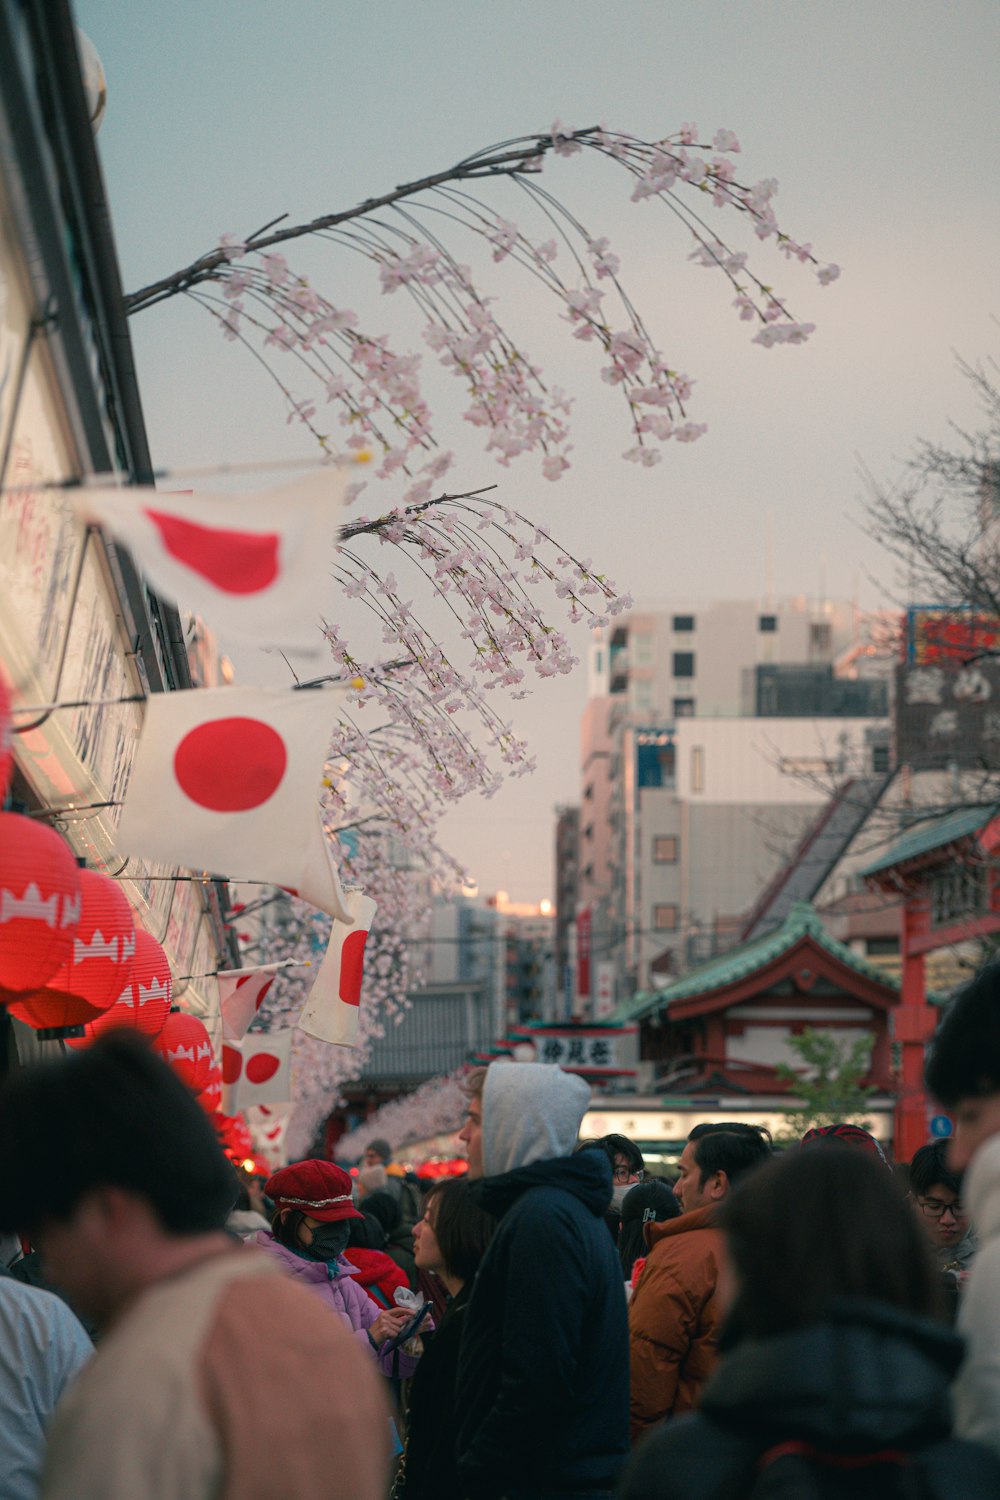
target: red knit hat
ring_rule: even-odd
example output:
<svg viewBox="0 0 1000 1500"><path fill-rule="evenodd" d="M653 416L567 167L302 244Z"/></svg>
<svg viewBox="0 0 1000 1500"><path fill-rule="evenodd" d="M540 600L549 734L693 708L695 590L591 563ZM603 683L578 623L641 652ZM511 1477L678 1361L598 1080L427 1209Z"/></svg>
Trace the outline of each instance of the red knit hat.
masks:
<svg viewBox="0 0 1000 1500"><path fill-rule="evenodd" d="M275 1204L277 1209L296 1209L319 1221L328 1222L364 1216L353 1206L351 1177L344 1170L325 1160L307 1160L291 1164L280 1169L271 1176L264 1185L264 1192Z"/></svg>

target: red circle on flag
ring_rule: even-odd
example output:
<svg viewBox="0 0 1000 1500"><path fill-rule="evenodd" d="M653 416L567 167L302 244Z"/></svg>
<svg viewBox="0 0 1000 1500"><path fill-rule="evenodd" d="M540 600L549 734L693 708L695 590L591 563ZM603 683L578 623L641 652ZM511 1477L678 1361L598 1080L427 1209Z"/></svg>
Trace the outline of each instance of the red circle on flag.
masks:
<svg viewBox="0 0 1000 1500"><path fill-rule="evenodd" d="M280 1058L274 1054L264 1053L259 1053L246 1060L245 1072L248 1082L255 1084L261 1084L269 1080L278 1072L280 1065Z"/></svg>
<svg viewBox="0 0 1000 1500"><path fill-rule="evenodd" d="M174 770L180 787L193 802L208 809L221 812L241 812L261 806L275 793L282 781L287 765L287 749L279 733L263 721L244 717L234 717L210 721L195 727L180 741L174 756Z"/></svg>
<svg viewBox="0 0 1000 1500"><path fill-rule="evenodd" d="M235 1083L240 1076L242 1068L242 1055L238 1049L224 1044L222 1051L222 1061L221 1070L222 1080L228 1085Z"/></svg>
<svg viewBox="0 0 1000 1500"><path fill-rule="evenodd" d="M341 958L339 997L346 1005L359 1006L363 974L363 961L365 946L368 935L367 931L356 930L349 933L343 944Z"/></svg>
<svg viewBox="0 0 1000 1500"><path fill-rule="evenodd" d="M223 592L236 595L259 593L274 583L279 573L278 549L280 539L278 533L255 533L204 526L182 517L145 507L145 513L157 528L166 551Z"/></svg>

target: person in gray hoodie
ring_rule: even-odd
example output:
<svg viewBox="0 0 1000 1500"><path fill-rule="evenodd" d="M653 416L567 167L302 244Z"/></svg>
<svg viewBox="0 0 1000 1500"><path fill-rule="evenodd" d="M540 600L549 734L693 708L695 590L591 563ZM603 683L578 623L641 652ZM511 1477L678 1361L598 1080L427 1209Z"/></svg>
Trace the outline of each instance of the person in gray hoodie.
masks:
<svg viewBox="0 0 1000 1500"><path fill-rule="evenodd" d="M499 1219L498 1227L477 1275L468 1308L459 1361L458 1466L470 1500L594 1500L611 1494L628 1452L628 1340L626 1306L617 1255L602 1221L612 1188L610 1163L603 1152L572 1153L590 1094L584 1081L551 1065L496 1062L487 1069L481 1103L481 1205Z"/></svg>

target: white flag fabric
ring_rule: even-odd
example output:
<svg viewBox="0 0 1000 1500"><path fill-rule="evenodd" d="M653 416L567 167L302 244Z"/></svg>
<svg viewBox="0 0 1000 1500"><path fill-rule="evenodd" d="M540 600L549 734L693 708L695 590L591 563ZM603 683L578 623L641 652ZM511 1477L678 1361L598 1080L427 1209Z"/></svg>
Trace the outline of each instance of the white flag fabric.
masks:
<svg viewBox="0 0 1000 1500"><path fill-rule="evenodd" d="M324 645L320 621L330 602L330 564L334 554L347 482L345 468L330 466L298 482L263 491L235 494L200 492L181 494L160 493L149 487L81 490L73 499L77 511L86 521L96 521L131 552L155 592L179 607L200 614L215 631L260 645L316 654Z"/></svg>
<svg viewBox="0 0 1000 1500"><path fill-rule="evenodd" d="M268 1033L253 1033L238 1043L224 1042L222 1052L222 1069L225 1113L233 1114L252 1105L286 1102L291 1101L291 1047L293 1032L289 1029Z"/></svg>
<svg viewBox="0 0 1000 1500"><path fill-rule="evenodd" d="M274 1171L287 1162L286 1137L292 1109L291 1104L252 1105L246 1112L246 1118L254 1139L255 1155L263 1157Z"/></svg>
<svg viewBox="0 0 1000 1500"><path fill-rule="evenodd" d="M322 825L321 819L317 818L302 876L292 893L350 927L353 920L347 903L334 858L332 842Z"/></svg>
<svg viewBox="0 0 1000 1500"><path fill-rule="evenodd" d="M152 694L146 703L145 720L118 831L118 847L127 853L232 878L265 881L296 889L318 864L316 848L320 784L341 693L324 689L298 691L285 688L225 687Z"/></svg>
<svg viewBox="0 0 1000 1500"><path fill-rule="evenodd" d="M299 1029L320 1040L350 1047L357 1046L365 944L377 909L376 902L358 890L347 895L347 905L353 920L350 926L334 921L327 950L298 1023Z"/></svg>
<svg viewBox="0 0 1000 1500"><path fill-rule="evenodd" d="M224 1040L238 1041L243 1038L257 1014L273 983L278 972L290 966L286 962L257 968L218 971L220 1006Z"/></svg>

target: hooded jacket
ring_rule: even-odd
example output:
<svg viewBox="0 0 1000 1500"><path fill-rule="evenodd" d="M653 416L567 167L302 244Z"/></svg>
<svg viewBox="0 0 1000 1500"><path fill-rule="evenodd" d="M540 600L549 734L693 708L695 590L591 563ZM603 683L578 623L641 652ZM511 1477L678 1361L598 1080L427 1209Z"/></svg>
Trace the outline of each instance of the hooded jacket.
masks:
<svg viewBox="0 0 1000 1500"><path fill-rule="evenodd" d="M352 1247L349 1252L350 1264L355 1268L347 1273L363 1288L370 1299L381 1309L394 1306L393 1293L398 1288L410 1289L408 1279L393 1259L385 1251Z"/></svg>
<svg viewBox="0 0 1000 1500"><path fill-rule="evenodd" d="M722 1235L713 1222L713 1210L706 1206L649 1227L647 1235L650 1248L641 1277L629 1302L631 1397L631 1427L634 1438L666 1416L687 1413L695 1407L716 1362L720 1320L716 1296Z"/></svg>
<svg viewBox="0 0 1000 1500"><path fill-rule="evenodd" d="M483 1100L483 1158L489 1176L480 1186L480 1203L500 1221L474 1283L465 1321L459 1363L458 1468L469 1500L488 1500L512 1490L537 1489L576 1493L611 1488L628 1451L628 1350L624 1294L618 1260L602 1219L612 1188L610 1165L602 1153L570 1155L590 1093L582 1081L544 1064L498 1064L488 1070Z"/></svg>
<svg viewBox="0 0 1000 1500"><path fill-rule="evenodd" d="M338 1313L354 1334L355 1338L371 1351L385 1374L405 1378L413 1374L417 1364L417 1359L400 1351L385 1352L383 1347L375 1349L367 1331L379 1315L380 1309L353 1278L358 1268L343 1256L330 1265L300 1256L276 1240L270 1231L262 1231L255 1238L256 1245L280 1262L286 1271L312 1290L334 1311Z"/></svg>
<svg viewBox="0 0 1000 1500"><path fill-rule="evenodd" d="M958 1328L967 1340L967 1354L954 1387L956 1431L960 1436L981 1440L1000 1452L1000 1325L997 1320L997 1310L1000 1305L1000 1135L987 1139L976 1153L962 1187L978 1246L960 1306Z"/></svg>
<svg viewBox="0 0 1000 1500"><path fill-rule="evenodd" d="M665 1425L640 1446L624 1478L617 1500L742 1500L754 1489L759 1458L781 1443L800 1442L827 1454L859 1456L892 1450L907 1455L919 1469L927 1500L983 1500L1000 1493L1000 1460L984 1448L950 1439L948 1384L962 1357L962 1341L943 1325L875 1301L847 1298L833 1305L827 1318L813 1326L766 1339L744 1341L725 1357L705 1390L698 1414Z"/></svg>

